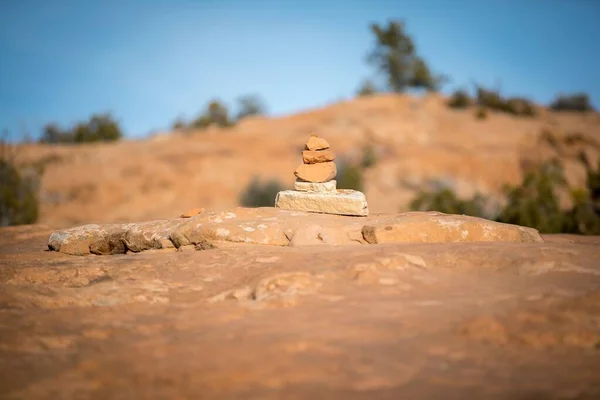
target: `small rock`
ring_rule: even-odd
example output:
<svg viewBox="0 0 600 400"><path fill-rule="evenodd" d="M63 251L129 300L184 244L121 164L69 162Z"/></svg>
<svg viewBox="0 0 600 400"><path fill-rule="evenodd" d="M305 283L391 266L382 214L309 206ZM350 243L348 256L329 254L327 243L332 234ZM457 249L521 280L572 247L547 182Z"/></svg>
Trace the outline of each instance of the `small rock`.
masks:
<svg viewBox="0 0 600 400"><path fill-rule="evenodd" d="M317 163L330 162L335 160L335 156L332 150L324 150L316 151L306 150L302 152L303 163L308 164L313 164Z"/></svg>
<svg viewBox="0 0 600 400"><path fill-rule="evenodd" d="M112 239L107 237L94 242L90 244L89 249L90 253L98 255L104 255L125 254L127 250L125 245L122 239Z"/></svg>
<svg viewBox="0 0 600 400"><path fill-rule="evenodd" d="M330 181L336 177L337 171L336 164L333 162L324 162L326 163L308 164L302 164L296 169L294 173L296 177L304 181L309 182L315 182L319 183L326 182Z"/></svg>
<svg viewBox="0 0 600 400"><path fill-rule="evenodd" d="M319 150L329 149L330 147L329 143L326 140L315 135L311 135L309 139L306 144L306 149L314 151Z"/></svg>
<svg viewBox="0 0 600 400"><path fill-rule="evenodd" d="M180 215L180 218L190 218L197 215L201 214L205 212L205 208L194 208Z"/></svg>
<svg viewBox="0 0 600 400"><path fill-rule="evenodd" d="M94 253L103 255L105 251L110 252L110 246L108 241L113 242L113 248L120 246L115 242L120 241L129 228L129 224L112 224L102 225L90 224L64 230L56 231L51 234L48 240L48 248L65 254L78 255L85 255L90 254L90 246L94 243Z"/></svg>
<svg viewBox="0 0 600 400"><path fill-rule="evenodd" d="M185 246L181 246L176 250L179 252L186 252L195 251L197 250L195 245L183 245Z"/></svg>
<svg viewBox="0 0 600 400"><path fill-rule="evenodd" d="M174 244L167 238L162 238L157 240L157 246L155 246L159 249L168 249L175 248Z"/></svg>
<svg viewBox="0 0 600 400"><path fill-rule="evenodd" d="M330 193L335 193L337 184L336 185L336 180L332 180L328 182L321 183L311 182L307 182L296 180L294 187L295 190L305 192Z"/></svg>

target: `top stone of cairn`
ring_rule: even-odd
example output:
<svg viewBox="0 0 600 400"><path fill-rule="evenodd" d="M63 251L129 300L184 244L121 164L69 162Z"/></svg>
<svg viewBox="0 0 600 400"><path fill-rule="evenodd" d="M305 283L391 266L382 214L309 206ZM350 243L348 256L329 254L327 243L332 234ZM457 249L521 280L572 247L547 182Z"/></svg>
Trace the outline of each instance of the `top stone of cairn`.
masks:
<svg viewBox="0 0 600 400"><path fill-rule="evenodd" d="M335 178L337 174L334 154L326 140L313 134L308 140L302 153L302 164L295 169L294 174L297 178L293 190L282 191L277 194L275 206L283 209L301 211L345 215L366 216L369 212L364 194L358 191L350 190L337 190Z"/></svg>
<svg viewBox="0 0 600 400"><path fill-rule="evenodd" d="M330 147L329 143L324 139L319 137L316 135L311 135L305 146L306 150L310 150L313 151L329 149Z"/></svg>

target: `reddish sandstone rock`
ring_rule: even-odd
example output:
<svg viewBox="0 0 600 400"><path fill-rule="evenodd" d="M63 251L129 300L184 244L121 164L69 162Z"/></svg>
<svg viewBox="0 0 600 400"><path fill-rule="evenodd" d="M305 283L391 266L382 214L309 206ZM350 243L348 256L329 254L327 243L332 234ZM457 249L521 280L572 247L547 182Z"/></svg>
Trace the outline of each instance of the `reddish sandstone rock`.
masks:
<svg viewBox="0 0 600 400"><path fill-rule="evenodd" d="M491 242L500 241L534 243L544 242L537 230L530 228L496 222L480 218L462 215L453 215L436 212L408 212L391 218L376 219L364 225L362 232L366 241L371 244L420 242L431 243L454 242Z"/></svg>
<svg viewBox="0 0 600 400"><path fill-rule="evenodd" d="M336 177L337 171L336 166L334 162L323 162L325 163L309 164L302 164L296 169L294 173L296 177L304 181L309 182L315 182L319 183L326 182L330 181Z"/></svg>
<svg viewBox="0 0 600 400"><path fill-rule="evenodd" d="M312 135L309 139L305 146L307 150L311 150L313 151L320 150L329 149L330 147L329 143L324 139L315 135Z"/></svg>
<svg viewBox="0 0 600 400"><path fill-rule="evenodd" d="M190 210L189 210L179 216L182 218L190 218L196 215L203 214L201 213L205 212L205 208L194 208Z"/></svg>
<svg viewBox="0 0 600 400"><path fill-rule="evenodd" d="M302 152L303 162L306 164L311 164L329 162L334 161L335 157L334 153L330 150L324 150L316 151L306 150Z"/></svg>

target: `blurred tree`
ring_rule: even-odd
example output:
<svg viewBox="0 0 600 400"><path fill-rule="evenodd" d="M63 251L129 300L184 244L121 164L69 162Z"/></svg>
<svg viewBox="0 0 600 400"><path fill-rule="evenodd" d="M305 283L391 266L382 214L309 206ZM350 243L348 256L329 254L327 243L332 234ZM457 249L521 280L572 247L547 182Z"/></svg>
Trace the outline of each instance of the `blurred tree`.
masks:
<svg viewBox="0 0 600 400"><path fill-rule="evenodd" d="M358 97L359 96L369 96L373 95L377 93L377 89L375 85L371 80L367 79L365 80L364 80L359 89L357 92Z"/></svg>
<svg viewBox="0 0 600 400"><path fill-rule="evenodd" d="M596 214L600 215L600 158L597 165L596 170L594 170L585 153L581 152L579 155L579 159L584 165L586 172L587 192L593 205Z"/></svg>
<svg viewBox="0 0 600 400"><path fill-rule="evenodd" d="M478 107L476 110L475 114L475 118L479 120L483 120L487 119L488 115L488 112L486 108L482 107Z"/></svg>
<svg viewBox="0 0 600 400"><path fill-rule="evenodd" d="M591 104L588 94L584 93L576 93L569 95L558 95L554 101L550 104L550 108L556 111L576 111L581 112L594 111L594 108Z"/></svg>
<svg viewBox="0 0 600 400"><path fill-rule="evenodd" d="M479 106L508 113L519 116L532 117L536 115L536 110L533 103L527 99L519 97L507 98L508 99L503 98L498 90L487 89L480 85L476 85L476 101Z"/></svg>
<svg viewBox="0 0 600 400"><path fill-rule="evenodd" d="M266 108L263 102L258 96L254 95L247 95L239 98L238 100L239 110L236 118L238 121L244 118L249 116L262 115L266 113Z"/></svg>
<svg viewBox="0 0 600 400"><path fill-rule="evenodd" d="M357 165L351 164L345 161L341 160L337 163L337 174L336 178L337 182L337 189L349 189L361 191L363 190L363 171L361 167Z"/></svg>
<svg viewBox="0 0 600 400"><path fill-rule="evenodd" d="M472 105L473 101L465 90L456 90L451 96L448 101L447 105L451 108L459 109L466 108Z"/></svg>
<svg viewBox="0 0 600 400"><path fill-rule="evenodd" d="M600 235L600 160L597 167L594 171L583 152L580 157L587 169L586 188L568 190L561 163L556 160L546 161L534 169L527 171L521 183L515 186L507 185L505 188L507 203L495 219L500 222L532 227L543 233L567 233L593 235ZM411 209L418 211L432 210L455 214L463 214L488 218L485 214L486 199L478 195L469 200L460 200L450 189L442 188L430 192L424 191L419 193L411 203ZM573 205L570 209L561 209L557 194L558 190L564 190L572 195Z"/></svg>
<svg viewBox="0 0 600 400"><path fill-rule="evenodd" d="M487 89L480 85L476 85L476 101L478 105L482 107L486 107L490 109L503 110L504 108L504 101L500 95L499 91L495 90Z"/></svg>
<svg viewBox="0 0 600 400"><path fill-rule="evenodd" d="M566 188L566 182L561 164L558 160L552 160L544 163L537 169L526 173L521 184L516 186L506 185L505 190L507 198L507 203L497 219L502 222L532 227L543 233L558 233L563 232L566 222L566 217L561 208L556 190Z"/></svg>
<svg viewBox="0 0 600 400"><path fill-rule="evenodd" d="M53 123L49 123L44 126L42 135L40 139L40 143L52 144L59 143L64 141L64 132L62 132L60 128L57 124Z"/></svg>
<svg viewBox="0 0 600 400"><path fill-rule="evenodd" d="M429 91L437 91L447 78L443 76L434 76L423 58L418 56L412 38L405 32L404 23L399 21L389 21L387 27L376 24L371 24L370 28L376 39L375 47L368 56L367 61L376 67L380 73L386 77L388 86L393 92L402 92L409 88L425 89Z"/></svg>
<svg viewBox="0 0 600 400"><path fill-rule="evenodd" d="M15 154L11 145L7 144L7 139L8 133L5 132L0 139L0 226L5 226L25 224L30 224L36 222L39 214L37 191L37 186L32 178L24 176L20 173L15 164Z"/></svg>
<svg viewBox="0 0 600 400"><path fill-rule="evenodd" d="M443 84L449 80L448 76L442 75L434 76L429 67L423 59L419 57L415 57L413 67L413 74L409 82L409 86L415 88L422 88L432 92L437 92Z"/></svg>
<svg viewBox="0 0 600 400"><path fill-rule="evenodd" d="M247 207L270 207L274 206L276 196L279 191L283 190L282 184L275 180L270 180L264 183L263 183L255 176L240 195L240 205Z"/></svg>
<svg viewBox="0 0 600 400"><path fill-rule="evenodd" d="M93 114L87 122L83 122L77 123L74 127L69 130L63 130L54 123L46 124L39 142L43 143L51 144L64 143L85 143L102 141L106 142L119 140L122 136L122 132L118 123L108 112L103 114Z"/></svg>
<svg viewBox="0 0 600 400"><path fill-rule="evenodd" d="M361 163L361 168L366 169L372 167L377 163L377 154L373 145L368 144L370 145L366 145L363 149L363 155Z"/></svg>
<svg viewBox="0 0 600 400"><path fill-rule="evenodd" d="M218 101L212 101L208 107L208 116L210 120L219 126L224 127L229 126L233 123L230 122L228 111L225 105L224 105Z"/></svg>
<svg viewBox="0 0 600 400"><path fill-rule="evenodd" d="M179 131L179 130L183 130L187 127L186 123L183 118L179 117L173 122L172 126L172 130Z"/></svg>
<svg viewBox="0 0 600 400"><path fill-rule="evenodd" d="M415 199L410 204L410 209L414 211L436 211L449 214L460 214L478 217L482 217L486 218L485 209L486 198L478 194L471 199L465 200L459 199L451 189L447 188L441 188L430 192L424 191L419 193Z"/></svg>
<svg viewBox="0 0 600 400"><path fill-rule="evenodd" d="M191 127L200 129L204 129L213 124L222 127L228 127L234 124L229 117L229 113L226 106L216 99L213 99L208 105L204 113L202 114L191 123Z"/></svg>
<svg viewBox="0 0 600 400"><path fill-rule="evenodd" d="M514 115L529 117L534 117L537 113L533 103L529 100L524 98L519 97L507 98L504 105L504 111L505 111Z"/></svg>
<svg viewBox="0 0 600 400"><path fill-rule="evenodd" d="M589 193L584 189L576 189L571 192L574 204L571 210L566 211L566 223L563 232L568 233L592 235L600 235L600 215L598 209L598 204L594 202Z"/></svg>

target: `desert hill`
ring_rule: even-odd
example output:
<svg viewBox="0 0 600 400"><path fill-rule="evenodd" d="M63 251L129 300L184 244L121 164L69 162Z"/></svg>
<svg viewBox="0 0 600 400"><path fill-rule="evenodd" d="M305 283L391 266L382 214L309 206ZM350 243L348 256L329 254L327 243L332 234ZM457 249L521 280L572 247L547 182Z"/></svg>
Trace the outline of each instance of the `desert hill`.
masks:
<svg viewBox="0 0 600 400"><path fill-rule="evenodd" d="M513 398L598 399L600 384L600 278L599 236L541 235L534 229L465 216L418 212L397 214L429 179L441 180L463 197L478 191L499 198L503 183L518 183L525 168L553 155L561 159L571 185L583 185L585 170L576 157L583 150L594 163L599 156L600 117L596 114L557 114L541 109L537 118L522 118L491 112L485 120L476 119L473 109L458 111L447 108L443 97L379 96L348 101L285 118L249 118L232 128L157 135L148 139L73 146L24 145L18 149L20 163L45 167L41 185L41 224L0 228L0 370L12 373L0 375L0 397L21 399L91 398L308 398L354 399L439 398ZM328 139L341 165L361 158L366 145L375 148L377 163L363 172L371 216L359 217L305 213L270 207L254 208L235 207L240 193L254 177L277 180L291 188L302 147L312 132ZM185 218L178 215L192 207L206 207L206 212ZM107 223L72 228L90 222Z"/></svg>
<svg viewBox="0 0 600 400"><path fill-rule="evenodd" d="M40 196L41 208L40 222L57 228L86 223L129 222L173 217L190 208L225 209L237 206L240 193L253 177L277 180L289 188L293 185L293 170L300 161L300 149L310 134L315 133L326 138L331 144L340 162L359 160L365 147L371 145L377 155L377 164L365 171L365 191L372 213L394 213L406 210L409 202L423 185L431 180L441 181L461 196L472 196L476 191L500 199L502 184L520 182L523 165L555 155L563 161L568 180L573 186L583 185L586 171L576 158L577 152L584 150L595 164L600 154L600 114L557 113L541 108L536 118L518 117L498 112L489 112L486 119L475 119L474 109L454 110L446 107L446 99L439 95L416 97L405 95L378 95L350 100L289 116L275 118L261 117L247 118L234 127L225 129L216 128L188 133L166 133L140 140L125 140L115 143L76 145L24 145L19 152L19 162L44 165Z"/></svg>

